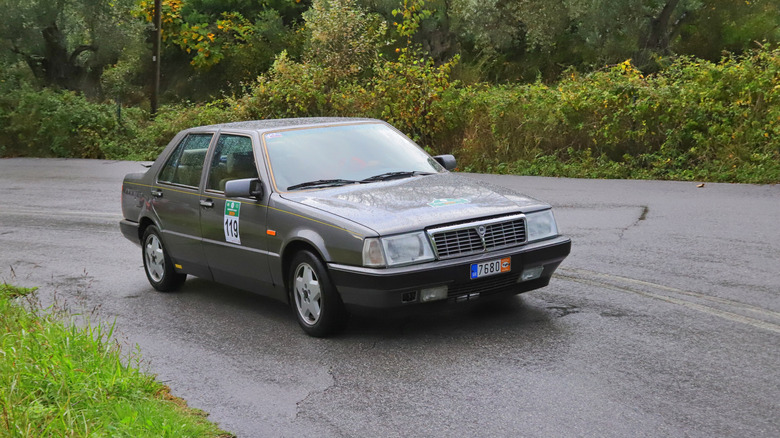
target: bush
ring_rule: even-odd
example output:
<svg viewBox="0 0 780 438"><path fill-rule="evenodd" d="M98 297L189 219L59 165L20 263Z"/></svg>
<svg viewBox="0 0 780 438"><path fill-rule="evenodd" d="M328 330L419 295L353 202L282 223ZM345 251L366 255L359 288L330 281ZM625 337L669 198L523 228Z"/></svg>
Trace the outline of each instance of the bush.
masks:
<svg viewBox="0 0 780 438"><path fill-rule="evenodd" d="M70 157L81 158L103 158L101 144L118 128L114 113L114 107L110 105L91 103L82 96L73 92L45 89L38 91L24 84L20 89L12 90L0 97L0 134L3 139L3 156L14 156Z"/></svg>
<svg viewBox="0 0 780 438"><path fill-rule="evenodd" d="M540 83L517 86L485 86L462 89L462 110L468 113L459 155L467 168L477 171L500 169L508 171L574 176L571 172L575 167L580 168L576 176L619 177L624 176L669 179L699 179L723 181L776 182L780 148L780 51L765 48L738 58L729 57L717 64L686 58L675 60L666 70L646 78L627 62L584 76L570 74L552 88ZM562 165L553 165L546 159L536 165L540 157L552 157ZM591 175L589 168L602 169Z"/></svg>

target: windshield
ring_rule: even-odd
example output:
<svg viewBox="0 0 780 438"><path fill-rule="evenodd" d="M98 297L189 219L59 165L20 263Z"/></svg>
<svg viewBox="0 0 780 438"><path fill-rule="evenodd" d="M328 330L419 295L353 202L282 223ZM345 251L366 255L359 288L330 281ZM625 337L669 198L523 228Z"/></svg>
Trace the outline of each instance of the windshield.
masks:
<svg viewBox="0 0 780 438"><path fill-rule="evenodd" d="M411 177L423 174L443 172L443 168L417 145L387 125L376 123L332 126L292 130L265 134L264 138L270 162L271 170L277 189L283 191L309 187L313 188L362 182L369 182L398 177ZM392 172L403 172L403 174L394 174L387 178L375 178Z"/></svg>

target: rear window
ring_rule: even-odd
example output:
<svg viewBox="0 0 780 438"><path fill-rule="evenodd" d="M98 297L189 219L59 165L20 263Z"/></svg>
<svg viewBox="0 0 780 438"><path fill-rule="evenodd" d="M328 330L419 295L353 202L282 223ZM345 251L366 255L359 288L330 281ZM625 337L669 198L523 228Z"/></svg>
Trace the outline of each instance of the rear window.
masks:
<svg viewBox="0 0 780 438"><path fill-rule="evenodd" d="M188 186L197 187L199 183L206 156L213 134L190 134L182 140L166 162L158 177L158 181Z"/></svg>

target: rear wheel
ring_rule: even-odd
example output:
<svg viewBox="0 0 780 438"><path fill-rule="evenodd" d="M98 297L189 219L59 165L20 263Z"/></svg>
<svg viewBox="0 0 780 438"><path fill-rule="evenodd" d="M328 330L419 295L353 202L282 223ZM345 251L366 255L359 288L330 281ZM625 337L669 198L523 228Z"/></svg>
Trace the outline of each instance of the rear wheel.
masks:
<svg viewBox="0 0 780 438"><path fill-rule="evenodd" d="M290 277L288 283L291 304L295 311L299 324L306 333L315 337L325 337L331 334L343 325L348 316L340 297L330 280L327 270L319 258L309 251L299 251L293 258L290 267Z"/></svg>
<svg viewBox="0 0 780 438"><path fill-rule="evenodd" d="M186 279L186 274L177 273L171 260L163 244L158 227L151 225L146 228L144 234L142 248L142 253L145 272L150 283L156 290L165 292L174 291L180 288Z"/></svg>

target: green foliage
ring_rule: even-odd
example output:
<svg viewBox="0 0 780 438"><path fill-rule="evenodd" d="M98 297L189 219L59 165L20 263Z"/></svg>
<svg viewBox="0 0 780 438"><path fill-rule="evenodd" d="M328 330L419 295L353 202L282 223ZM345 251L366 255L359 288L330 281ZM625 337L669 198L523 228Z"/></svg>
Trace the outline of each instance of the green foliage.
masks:
<svg viewBox="0 0 780 438"><path fill-rule="evenodd" d="M68 91L36 90L26 85L16 88L10 86L0 88L0 125L0 156L20 156L151 160L155 158L176 133L189 127L234 121L239 121L238 114L227 101L214 101L207 104L196 105L188 104L161 106L154 121L149 121L148 113L138 108L121 108L120 113L116 104L102 104L89 102L83 95Z"/></svg>
<svg viewBox="0 0 780 438"><path fill-rule="evenodd" d="M57 313L29 310L12 302L9 298L29 293L29 289L2 284L0 290L0 436L123 436L146 437L214 437L226 435L198 413L188 409L181 403L175 403L165 387L139 369L140 357L137 353L124 357L113 339L113 326L100 325L79 327L72 323L63 323Z"/></svg>
<svg viewBox="0 0 780 438"><path fill-rule="evenodd" d="M656 61L657 56L692 55L717 63L724 51L739 53L756 48L755 41L780 42L780 11L775 0L594 0L586 2L579 0L552 1L542 0L453 0L437 7L451 19L453 33L466 63L479 69L482 80L504 81L517 79L532 81L539 77L549 83L557 80L563 69L574 68L581 72L590 71L631 58L645 72L657 71L660 67Z"/></svg>
<svg viewBox="0 0 780 438"><path fill-rule="evenodd" d="M397 26L399 34L407 38L405 46L397 49L398 60L391 60L378 56L378 49L385 44L382 40L383 30L366 37L365 42L375 45L356 54L344 56L341 43L324 44L324 40L311 43L306 62L295 62L284 52L278 57L269 73L260 77L248 96L238 101L237 105L243 118L265 118L323 116L361 116L383 118L417 140L428 146L446 125L445 110L441 103L442 97L451 86L449 75L458 58L437 66L411 39L421 21L431 13L423 9L423 1L407 0L401 9L395 11L402 21ZM352 3L340 0L320 4L307 18L312 37L353 33L358 29L374 29L375 18L366 15ZM374 75L367 78L356 73L373 68Z"/></svg>
<svg viewBox="0 0 780 438"><path fill-rule="evenodd" d="M163 0L161 13L163 50L161 67L163 76L169 80L163 82L163 100L170 102L193 99L199 101L212 100L222 92L238 92L243 83L251 81L270 67L276 54L285 49L298 50L299 42L294 31L304 7L297 2L284 0L261 2L234 1L224 2L205 0ZM152 19L154 2L150 0L139 0L134 14L150 25Z"/></svg>
<svg viewBox="0 0 780 438"><path fill-rule="evenodd" d="M102 146L102 151L107 159L154 160L178 132L191 127L239 121L237 112L232 110L229 103L225 101L214 101L208 104L196 105L168 105L160 107L154 121L148 121L148 114L140 111L129 114L116 136L106 139Z"/></svg>
<svg viewBox="0 0 780 438"><path fill-rule="evenodd" d="M432 11L425 8L425 0L403 0L401 8L392 10L392 14L401 18L402 21L395 23L398 34L403 37L407 37L407 48L411 43L412 37L416 34L420 27L423 20L431 16Z"/></svg>
<svg viewBox="0 0 780 438"><path fill-rule="evenodd" d="M444 112L439 104L443 95L451 85L449 77L452 69L459 61L458 56L449 61L437 66L431 58L426 56L422 49L411 40L420 27L422 21L431 15L431 11L425 8L425 0L404 0L401 8L392 11L401 21L396 23L397 32L402 37L406 37L405 46L397 49L398 61L385 61L378 70L373 86L372 96L377 96L382 118L399 128L412 138L426 146L430 146L439 129L445 125Z"/></svg>
<svg viewBox="0 0 780 438"><path fill-rule="evenodd" d="M594 177L613 177L756 182L779 182L780 154L780 50L765 48L737 58L730 57L717 64L689 58L676 59L662 73L645 77L628 62L585 76L572 73L552 88L540 83L521 86L468 88L470 119L460 154L463 163L470 169L552 175Z"/></svg>
<svg viewBox="0 0 780 438"><path fill-rule="evenodd" d="M139 42L142 38L142 28L139 23L127 19L134 0L79 0L59 1L37 0L0 0L0 8L5 12L0 24L0 56L25 62L40 83L49 86L84 92L92 96L99 95L99 80L105 67L115 63L124 49Z"/></svg>
<svg viewBox="0 0 780 438"><path fill-rule="evenodd" d="M6 156L29 156L89 158L102 157L101 144L116 132L117 124L114 114L114 107L110 105L91 103L85 97L74 92L45 89L39 91L25 85L20 88L7 91L0 96L0 120L1 152Z"/></svg>
<svg viewBox="0 0 780 438"><path fill-rule="evenodd" d="M419 56L413 58L413 52L406 52L402 50L402 55L398 61L388 61L382 64L372 85L372 96L377 98L376 102L381 110L380 117L403 131L413 139L429 147L436 136L446 123L445 114L441 105L442 96L451 86L449 78L452 67L459 61L458 57L437 67L432 59Z"/></svg>
<svg viewBox="0 0 780 438"><path fill-rule="evenodd" d="M28 288L11 285L3 282L0 286L0 300L5 300L20 297L26 296L34 292L38 288Z"/></svg>
<svg viewBox="0 0 780 438"><path fill-rule="evenodd" d="M305 56L307 62L328 67L325 71L329 76L330 81L337 82L353 76L370 77L373 73L374 64L378 61L380 47L386 44L384 40L387 29L387 25L381 17L375 14L368 14L357 6L355 0L314 0L311 8L303 15L306 22L305 29L308 34Z"/></svg>
<svg viewBox="0 0 780 438"><path fill-rule="evenodd" d="M326 90L326 76L322 67L314 64L305 64L293 61L285 51L278 56L268 74L260 76L248 95L238 101L235 106L245 118L256 119L295 117L303 117L319 115L327 115L331 113L330 100Z"/></svg>
<svg viewBox="0 0 780 438"><path fill-rule="evenodd" d="M675 41L675 52L695 56L702 59L713 61L720 59L724 51L737 54L743 53L747 49L755 47L755 42L767 41L776 43L780 41L780 9L776 0L746 0L742 1L726 0L702 0L702 7L688 20L681 26L679 38Z"/></svg>

